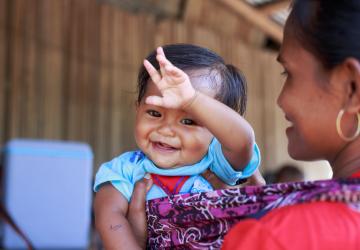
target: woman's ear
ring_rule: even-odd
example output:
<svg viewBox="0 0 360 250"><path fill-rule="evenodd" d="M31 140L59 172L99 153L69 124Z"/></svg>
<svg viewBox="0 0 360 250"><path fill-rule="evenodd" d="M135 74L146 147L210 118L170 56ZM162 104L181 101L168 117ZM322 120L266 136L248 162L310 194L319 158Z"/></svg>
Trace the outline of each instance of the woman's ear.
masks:
<svg viewBox="0 0 360 250"><path fill-rule="evenodd" d="M346 106L346 111L350 113L355 113L353 114L360 112L360 61L354 58L347 58L344 62L344 64L347 76L347 83L346 90L348 94L348 100Z"/></svg>

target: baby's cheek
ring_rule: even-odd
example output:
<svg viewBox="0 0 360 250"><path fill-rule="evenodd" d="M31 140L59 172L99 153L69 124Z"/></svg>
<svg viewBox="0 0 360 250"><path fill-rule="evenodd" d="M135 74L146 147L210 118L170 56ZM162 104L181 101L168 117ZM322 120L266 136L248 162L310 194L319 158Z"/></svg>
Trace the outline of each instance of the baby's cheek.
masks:
<svg viewBox="0 0 360 250"><path fill-rule="evenodd" d="M148 133L151 131L151 127L148 123L140 121L135 124L135 136L139 137L143 137Z"/></svg>
<svg viewBox="0 0 360 250"><path fill-rule="evenodd" d="M194 150L202 154L206 154L207 151L211 141L212 137L211 135L203 134L200 136L196 136L192 137L193 141L192 140L193 150Z"/></svg>
<svg viewBox="0 0 360 250"><path fill-rule="evenodd" d="M140 145L143 144L147 137L147 131L145 127L140 125L136 126L135 127L134 134L135 140L138 146L142 146Z"/></svg>

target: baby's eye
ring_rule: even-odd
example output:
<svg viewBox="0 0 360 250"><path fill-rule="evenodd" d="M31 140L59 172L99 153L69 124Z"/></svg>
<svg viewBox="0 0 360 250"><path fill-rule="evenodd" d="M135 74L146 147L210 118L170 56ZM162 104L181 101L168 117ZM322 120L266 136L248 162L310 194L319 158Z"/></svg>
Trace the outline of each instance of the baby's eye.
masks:
<svg viewBox="0 0 360 250"><path fill-rule="evenodd" d="M145 112L151 116L156 117L161 117L161 115L158 111L152 110L148 110Z"/></svg>
<svg viewBox="0 0 360 250"><path fill-rule="evenodd" d="M186 119L182 119L180 122L185 125L196 125L195 121L194 121L190 119L184 118Z"/></svg>

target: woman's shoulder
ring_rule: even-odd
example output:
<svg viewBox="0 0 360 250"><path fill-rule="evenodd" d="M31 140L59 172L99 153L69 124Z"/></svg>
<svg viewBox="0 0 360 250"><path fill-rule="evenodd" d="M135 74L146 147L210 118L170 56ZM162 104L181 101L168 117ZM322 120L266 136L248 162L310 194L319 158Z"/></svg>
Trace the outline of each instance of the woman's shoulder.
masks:
<svg viewBox="0 0 360 250"><path fill-rule="evenodd" d="M232 228L225 238L223 249L245 249L246 246L250 249L272 249L271 246L275 249L356 249L360 246L360 239L358 236L360 232L360 213L343 203L327 202L313 202L283 207L271 211L259 220L249 219L240 222ZM237 240L241 234L241 239L247 240Z"/></svg>

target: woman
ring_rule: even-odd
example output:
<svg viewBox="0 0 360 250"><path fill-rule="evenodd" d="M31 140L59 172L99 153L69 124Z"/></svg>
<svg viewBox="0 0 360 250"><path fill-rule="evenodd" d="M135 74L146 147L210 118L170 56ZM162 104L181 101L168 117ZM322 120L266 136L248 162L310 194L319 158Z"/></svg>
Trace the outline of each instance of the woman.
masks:
<svg viewBox="0 0 360 250"><path fill-rule="evenodd" d="M288 151L291 157L298 160L316 160L323 159L328 160L332 168L334 178L347 178L360 177L360 30L360 1L356 0L343 1L339 0L296 0L285 26L283 42L278 59L284 68L285 82L277 102L291 125L285 130L288 138ZM227 235L222 249L360 249L360 216L359 201L356 208L343 202L313 202L279 208L271 211L257 220L249 219L239 222ZM350 198L358 201L359 197ZM350 200L343 197L345 201Z"/></svg>

